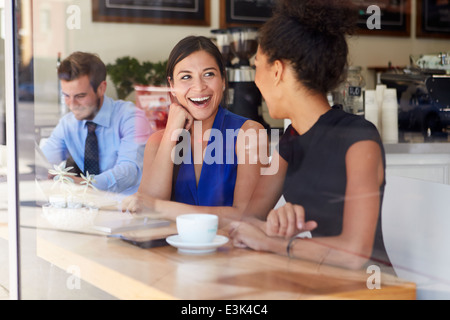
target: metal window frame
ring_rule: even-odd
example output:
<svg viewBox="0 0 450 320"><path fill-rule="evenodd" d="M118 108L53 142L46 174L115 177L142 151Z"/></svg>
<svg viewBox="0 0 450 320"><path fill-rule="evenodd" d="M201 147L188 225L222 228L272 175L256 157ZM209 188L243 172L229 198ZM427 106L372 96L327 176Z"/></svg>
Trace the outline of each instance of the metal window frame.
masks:
<svg viewBox="0 0 450 320"><path fill-rule="evenodd" d="M9 296L11 300L20 300L20 267L19 202L18 180L17 137L17 132L16 128L17 120L17 92L18 84L17 61L17 54L18 50L17 41L16 0L5 0L5 29L6 33L5 42L5 93L6 115L6 131L8 176L8 234L9 256L9 281L10 289Z"/></svg>

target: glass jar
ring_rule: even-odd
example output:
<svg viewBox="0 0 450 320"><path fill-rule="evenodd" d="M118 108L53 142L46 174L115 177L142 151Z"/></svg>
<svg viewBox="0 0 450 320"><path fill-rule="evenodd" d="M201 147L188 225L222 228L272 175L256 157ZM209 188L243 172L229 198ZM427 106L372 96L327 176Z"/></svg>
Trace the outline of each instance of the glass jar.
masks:
<svg viewBox="0 0 450 320"><path fill-rule="evenodd" d="M362 68L358 66L350 66L348 69L346 82L345 82L343 94L344 98L344 110L350 113L360 115L364 115L364 101L365 87L366 83L361 73Z"/></svg>

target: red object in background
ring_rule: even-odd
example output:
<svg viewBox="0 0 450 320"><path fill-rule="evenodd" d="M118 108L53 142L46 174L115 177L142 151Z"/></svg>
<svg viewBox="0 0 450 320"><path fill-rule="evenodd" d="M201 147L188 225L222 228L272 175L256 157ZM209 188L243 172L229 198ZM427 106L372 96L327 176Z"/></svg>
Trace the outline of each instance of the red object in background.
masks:
<svg viewBox="0 0 450 320"><path fill-rule="evenodd" d="M170 87L164 87L144 86L138 85L135 86L136 96L136 106L141 109L145 111L146 116L149 121L153 131L157 131L165 128L167 123L169 107L171 103L170 96Z"/></svg>

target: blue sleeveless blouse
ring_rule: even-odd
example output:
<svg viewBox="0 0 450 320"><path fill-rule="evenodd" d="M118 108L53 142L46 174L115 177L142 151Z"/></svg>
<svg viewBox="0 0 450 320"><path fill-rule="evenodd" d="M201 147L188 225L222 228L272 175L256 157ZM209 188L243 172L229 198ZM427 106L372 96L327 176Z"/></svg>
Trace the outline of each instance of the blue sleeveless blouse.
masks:
<svg viewBox="0 0 450 320"><path fill-rule="evenodd" d="M190 141L184 145L189 147L189 152L185 153L181 164L174 168L174 179L172 187L172 200L174 201L197 206L232 206L234 199L234 191L236 182L238 163L236 152L236 143L239 130L248 119L233 113L219 106L218 112L215 118L206 150L204 158L199 182L197 187L194 167L193 154Z"/></svg>

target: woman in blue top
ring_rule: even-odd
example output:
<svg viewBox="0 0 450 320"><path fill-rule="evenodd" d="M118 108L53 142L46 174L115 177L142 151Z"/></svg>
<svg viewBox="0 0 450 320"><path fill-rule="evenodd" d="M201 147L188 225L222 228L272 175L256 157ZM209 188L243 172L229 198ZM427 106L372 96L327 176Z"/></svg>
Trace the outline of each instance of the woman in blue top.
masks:
<svg viewBox="0 0 450 320"><path fill-rule="evenodd" d="M224 217L239 219L251 196L260 175L261 165L258 159L258 139L245 139L250 135L257 135L264 128L258 123L236 115L221 107L221 103L226 100L227 82L225 65L220 51L208 38L191 36L180 41L173 49L168 59L167 76L171 91L173 102L170 109L166 128L152 135L148 141L145 152L143 176L138 193L133 197L126 199L123 208L133 212L138 212L148 208L164 214L165 218L174 219L180 214L190 212L209 212ZM256 159L250 159L251 155L256 155Z"/></svg>

